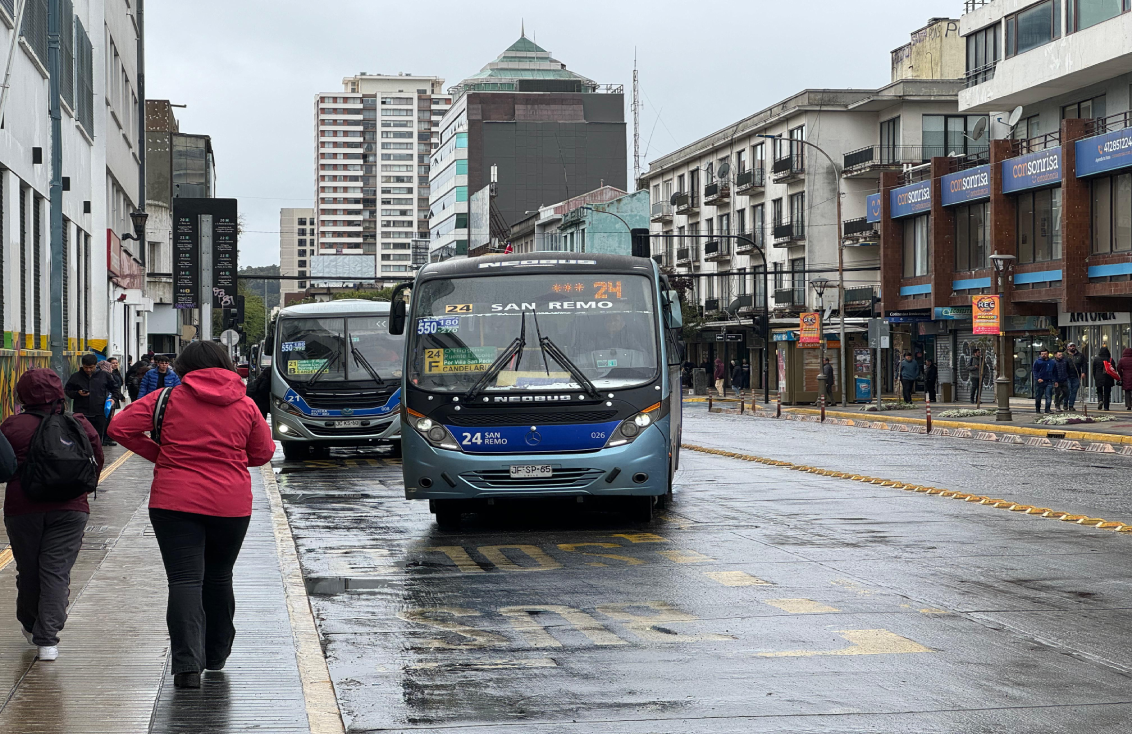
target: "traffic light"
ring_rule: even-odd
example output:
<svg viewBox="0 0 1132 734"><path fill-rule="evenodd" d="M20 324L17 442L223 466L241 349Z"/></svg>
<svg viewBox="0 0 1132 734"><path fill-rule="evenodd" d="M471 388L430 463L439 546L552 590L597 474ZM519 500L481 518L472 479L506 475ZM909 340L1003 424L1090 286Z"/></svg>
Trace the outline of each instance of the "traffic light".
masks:
<svg viewBox="0 0 1132 734"><path fill-rule="evenodd" d="M649 235L649 229L645 228L634 228L630 230L631 240L631 254L633 257L650 258L651 254Z"/></svg>
<svg viewBox="0 0 1132 734"><path fill-rule="evenodd" d="M765 339L769 336L768 332L769 322L767 315L756 315L754 318L754 324L756 333Z"/></svg>
<svg viewBox="0 0 1132 734"><path fill-rule="evenodd" d="M236 299L237 300L236 317L236 323L241 325L245 323L245 295L239 294Z"/></svg>

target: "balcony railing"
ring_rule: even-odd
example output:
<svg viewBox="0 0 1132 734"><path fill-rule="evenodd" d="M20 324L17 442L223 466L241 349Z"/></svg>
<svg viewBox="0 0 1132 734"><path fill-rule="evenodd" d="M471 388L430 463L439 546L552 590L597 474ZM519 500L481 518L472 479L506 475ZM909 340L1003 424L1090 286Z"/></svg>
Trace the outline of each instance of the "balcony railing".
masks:
<svg viewBox="0 0 1132 734"><path fill-rule="evenodd" d="M711 204L726 201L730 196L730 184L726 182L717 182L705 184L704 195L705 204Z"/></svg>
<svg viewBox="0 0 1132 734"><path fill-rule="evenodd" d="M993 0L964 0L964 13L969 13Z"/></svg>
<svg viewBox="0 0 1132 734"><path fill-rule="evenodd" d="M775 303L779 306L805 307L805 288L776 288L774 291L774 297Z"/></svg>
<svg viewBox="0 0 1132 734"><path fill-rule="evenodd" d="M1097 135L1132 127L1132 111L1114 114L1108 117L1089 120L1086 125L1086 135Z"/></svg>
<svg viewBox="0 0 1132 734"><path fill-rule="evenodd" d="M899 169L906 165L918 165L930 162L932 157L944 157L954 151L945 150L946 146L887 146L873 145L844 154L843 163L843 175L851 176L872 170L887 168ZM980 146L969 151L977 154L981 153L985 155L989 148Z"/></svg>
<svg viewBox="0 0 1132 734"><path fill-rule="evenodd" d="M878 288L875 286L866 286L845 289L844 298L846 306L859 305L871 305L873 297L877 294Z"/></svg>
<svg viewBox="0 0 1132 734"><path fill-rule="evenodd" d="M673 212L673 205L666 201L652 203L651 210L651 219L654 221L661 221L671 219Z"/></svg>
<svg viewBox="0 0 1132 734"><path fill-rule="evenodd" d="M684 192L680 192L675 195L673 201L675 208L676 214L684 214L694 212L697 208L697 198L694 193Z"/></svg>
<svg viewBox="0 0 1132 734"><path fill-rule="evenodd" d="M1060 135L1060 131L1056 131L1032 138L1014 141L1014 154L1018 156L1040 151L1059 146L1061 144Z"/></svg>
<svg viewBox="0 0 1132 734"><path fill-rule="evenodd" d="M793 153L783 158L777 159L773 162L772 170L773 176L776 181L794 177L804 173L804 157L802 153Z"/></svg>
<svg viewBox="0 0 1132 734"><path fill-rule="evenodd" d="M760 229L752 232L744 232L739 234L751 240L754 244L745 240L735 240L735 253L740 254L757 253L756 245L761 248L765 246L765 235L764 230Z"/></svg>
<svg viewBox="0 0 1132 734"><path fill-rule="evenodd" d="M697 264L698 258L698 250L697 246L693 245L691 246L677 249L676 260L677 264Z"/></svg>
<svg viewBox="0 0 1132 734"><path fill-rule="evenodd" d="M714 261L728 259L730 258L730 239L708 241L704 246L704 259Z"/></svg>
<svg viewBox="0 0 1132 734"><path fill-rule="evenodd" d="M965 77L965 87L969 88L993 79L995 75L995 70L998 62L996 61L981 67L967 71Z"/></svg>
<svg viewBox="0 0 1132 734"><path fill-rule="evenodd" d="M804 220L797 220L793 222L782 223L774 225L773 230L773 238L775 246L783 246L792 242L804 239L805 235Z"/></svg>
<svg viewBox="0 0 1132 734"><path fill-rule="evenodd" d="M843 222L843 236L847 238L852 237L865 237L877 235L876 222L868 222L866 218L862 217L857 219L847 220Z"/></svg>
<svg viewBox="0 0 1132 734"><path fill-rule="evenodd" d="M720 309L720 302L718 298L707 298L704 303L704 309L705 313L709 313L718 312Z"/></svg>
<svg viewBox="0 0 1132 734"><path fill-rule="evenodd" d="M756 168L748 169L737 174L735 182L736 190L739 193L755 188L765 187L765 169L760 166Z"/></svg>

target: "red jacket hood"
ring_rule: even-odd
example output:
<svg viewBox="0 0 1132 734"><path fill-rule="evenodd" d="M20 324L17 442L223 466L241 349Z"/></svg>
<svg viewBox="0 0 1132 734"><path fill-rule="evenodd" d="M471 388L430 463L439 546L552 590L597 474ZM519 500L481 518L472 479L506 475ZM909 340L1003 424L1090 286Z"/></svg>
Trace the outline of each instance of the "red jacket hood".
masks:
<svg viewBox="0 0 1132 734"><path fill-rule="evenodd" d="M47 405L63 399L64 395L62 382L57 374L52 370L44 368L28 370L20 377L16 388L17 398L21 405L27 407Z"/></svg>
<svg viewBox="0 0 1132 734"><path fill-rule="evenodd" d="M229 405L238 401L246 395L246 389L238 374L223 368L208 368L193 371L182 378L182 385L194 393L195 397L205 402L222 406Z"/></svg>
<svg viewBox="0 0 1132 734"><path fill-rule="evenodd" d="M1122 359L1132 359L1132 348L1124 348L1122 355Z"/></svg>

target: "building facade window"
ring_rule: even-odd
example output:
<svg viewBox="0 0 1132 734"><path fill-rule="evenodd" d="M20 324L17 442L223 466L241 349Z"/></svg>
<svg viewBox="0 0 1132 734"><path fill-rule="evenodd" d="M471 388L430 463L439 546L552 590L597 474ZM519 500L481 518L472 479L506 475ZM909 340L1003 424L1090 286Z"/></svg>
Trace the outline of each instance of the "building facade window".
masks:
<svg viewBox="0 0 1132 734"><path fill-rule="evenodd" d="M880 159L881 163L889 164L902 161L898 149L900 142L900 116L884 121L880 125Z"/></svg>
<svg viewBox="0 0 1132 734"><path fill-rule="evenodd" d="M804 257L790 260L790 267L792 278L793 298L792 302L796 305L801 305L805 303L806 287L806 261Z"/></svg>
<svg viewBox="0 0 1132 734"><path fill-rule="evenodd" d="M903 242L903 277L916 277L928 275L930 271L930 215L922 215L906 219L904 223Z"/></svg>
<svg viewBox="0 0 1132 734"><path fill-rule="evenodd" d="M765 234L765 204L758 204L752 208L752 232L755 243L763 247Z"/></svg>
<svg viewBox="0 0 1132 734"><path fill-rule="evenodd" d="M793 225L793 237L799 237L804 236L805 230L805 192L800 192L790 196L790 208L791 222Z"/></svg>
<svg viewBox="0 0 1132 734"><path fill-rule="evenodd" d="M1082 30L1110 19L1130 10L1130 0L1067 0L1067 27L1070 32Z"/></svg>
<svg viewBox="0 0 1132 734"><path fill-rule="evenodd" d="M1045 0L1007 18L1005 22L1005 56L1009 58L1049 43L1061 36L1061 0Z"/></svg>
<svg viewBox="0 0 1132 734"><path fill-rule="evenodd" d="M1096 97L1066 106L1062 107L1062 119L1103 119L1107 113L1106 95L1101 95Z"/></svg>
<svg viewBox="0 0 1132 734"><path fill-rule="evenodd" d="M1096 254L1106 254L1114 252L1127 252L1132 250L1132 174L1126 173L1118 176L1099 178L1092 180L1092 242L1091 253Z"/></svg>
<svg viewBox="0 0 1132 734"><path fill-rule="evenodd" d="M955 271L970 271L990 268L989 253L989 202L981 202L970 205L957 207L955 212L956 224Z"/></svg>
<svg viewBox="0 0 1132 734"><path fill-rule="evenodd" d="M747 153L746 149L742 149L736 152L736 161L735 165L737 173L741 173L747 170Z"/></svg>
<svg viewBox="0 0 1132 734"><path fill-rule="evenodd" d="M993 78L994 66L1000 59L1000 40L1001 26L999 22L970 34L966 38L966 61L967 81L968 85L978 84Z"/></svg>
<svg viewBox="0 0 1132 734"><path fill-rule="evenodd" d="M1017 250L1020 263L1042 262L1062 259L1061 228L1061 188L1056 188L1022 193L1016 197L1017 221Z"/></svg>
<svg viewBox="0 0 1132 734"><path fill-rule="evenodd" d="M922 119L922 160L926 162L933 157L943 157L955 153L962 155L973 153L984 153L989 150L989 134L986 129L977 140L973 135L974 129L980 120L987 120L985 116L974 115L970 116L956 115L924 115Z"/></svg>

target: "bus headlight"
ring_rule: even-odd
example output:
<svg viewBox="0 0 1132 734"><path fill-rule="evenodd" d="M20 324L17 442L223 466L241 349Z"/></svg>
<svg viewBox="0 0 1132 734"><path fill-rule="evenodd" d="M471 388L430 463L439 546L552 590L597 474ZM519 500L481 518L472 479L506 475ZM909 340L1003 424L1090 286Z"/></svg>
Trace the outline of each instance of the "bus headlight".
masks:
<svg viewBox="0 0 1132 734"><path fill-rule="evenodd" d="M274 403L275 408L294 415L302 417L303 413L296 407L290 403L283 400L275 396Z"/></svg>
<svg viewBox="0 0 1132 734"><path fill-rule="evenodd" d="M630 443L646 428L653 423L661 407L659 402L624 420L611 434L609 439L605 445L605 448L620 446Z"/></svg>
<svg viewBox="0 0 1132 734"><path fill-rule="evenodd" d="M409 418L408 423L432 446L447 450L461 450L457 441L444 426L421 414L406 408Z"/></svg>

